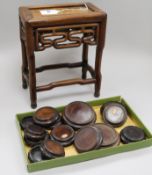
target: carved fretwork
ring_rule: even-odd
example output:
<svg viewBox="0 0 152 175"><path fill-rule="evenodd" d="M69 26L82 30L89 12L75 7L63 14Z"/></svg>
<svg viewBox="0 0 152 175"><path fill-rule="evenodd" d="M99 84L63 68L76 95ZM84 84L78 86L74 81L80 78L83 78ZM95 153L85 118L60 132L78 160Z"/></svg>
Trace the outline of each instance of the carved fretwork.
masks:
<svg viewBox="0 0 152 175"><path fill-rule="evenodd" d="M96 45L97 43L98 36L97 36L99 32L98 31L98 24L82 24L80 25L75 25L63 26L55 27L41 28L35 29L35 50L37 51L41 51L49 47L53 47L57 49L69 48L74 47L78 47L82 44L85 43L89 45Z"/></svg>

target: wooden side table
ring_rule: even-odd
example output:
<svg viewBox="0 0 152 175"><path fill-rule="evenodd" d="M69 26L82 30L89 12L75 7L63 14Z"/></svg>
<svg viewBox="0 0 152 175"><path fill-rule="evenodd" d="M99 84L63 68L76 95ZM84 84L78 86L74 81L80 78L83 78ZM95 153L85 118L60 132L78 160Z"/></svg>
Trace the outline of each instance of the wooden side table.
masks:
<svg viewBox="0 0 152 175"><path fill-rule="evenodd" d="M101 76L100 70L102 54L104 46L105 41L106 21L107 17L106 13L96 7L92 3L87 3L87 9L83 4L77 3L73 3L71 4L67 4L27 7L20 7L19 10L20 32L21 45L22 49L22 78L23 88L27 89L28 84L29 86L31 102L31 107L33 108L37 107L37 97L36 92L44 91L49 90L56 87L69 85L76 84L82 84L80 85L95 83L95 97L100 96ZM34 51L42 51L50 47L54 47L56 49L62 49L82 46L83 44L82 58L82 62L70 63L66 63L49 65L45 65L37 68L35 66L35 58ZM78 67L82 67L82 78L78 79L70 79L62 81L53 82L49 84L41 86L36 86L36 74L45 70L51 69L64 68L64 67L71 68ZM90 45L96 45L95 70L88 64L88 50ZM86 74L88 70L91 74L91 78L87 78Z"/></svg>

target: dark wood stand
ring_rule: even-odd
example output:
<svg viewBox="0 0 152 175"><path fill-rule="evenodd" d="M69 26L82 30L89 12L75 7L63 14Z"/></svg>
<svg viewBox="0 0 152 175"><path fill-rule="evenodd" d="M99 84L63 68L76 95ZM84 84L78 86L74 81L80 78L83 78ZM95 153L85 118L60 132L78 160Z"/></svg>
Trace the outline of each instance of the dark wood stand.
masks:
<svg viewBox="0 0 152 175"><path fill-rule="evenodd" d="M100 93L101 79L102 77L100 72L102 55L103 50L105 41L106 21L107 17L106 13L96 7L92 3L87 3L88 9L85 9L83 4L67 4L47 6L33 7L20 7L19 10L20 32L21 45L22 49L22 83L24 90L29 86L31 102L31 107L36 109L37 105L37 97L36 92L49 90L56 87L69 85L76 84L82 84L80 85L95 83L95 97L99 97ZM51 65L47 65L36 68L35 65L35 51L42 51L49 47L53 47L57 49L62 49L67 48L78 47L80 46L83 45L82 62L57 64ZM36 86L36 74L45 70L52 69L65 68L63 67L71 68L82 67L82 78L78 79L70 79L62 81L55 82L42 86ZM95 70L88 64L88 53L89 45L96 45ZM48 9L51 9L53 13L58 9L58 14L42 14L42 11L49 13ZM87 71L89 71L92 78L86 78Z"/></svg>

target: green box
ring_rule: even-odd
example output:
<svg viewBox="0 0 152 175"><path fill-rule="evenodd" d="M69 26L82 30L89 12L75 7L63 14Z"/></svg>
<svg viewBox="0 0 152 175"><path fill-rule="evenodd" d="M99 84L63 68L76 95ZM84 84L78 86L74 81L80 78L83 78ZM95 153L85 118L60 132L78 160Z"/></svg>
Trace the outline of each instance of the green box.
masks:
<svg viewBox="0 0 152 175"><path fill-rule="evenodd" d="M97 158L102 157L103 157L119 153L124 152L130 151L142 148L147 147L152 145L152 135L150 132L131 108L128 104L121 96L116 96L118 97L113 97L104 99L100 99L95 101L90 101L86 103L88 103L94 107L96 106L100 106L104 103L106 102L113 101L121 102L126 108L128 112L129 116L130 119L136 123L139 127L143 128L144 131L146 135L146 139L142 141L126 144L124 145L122 144L118 146L114 147L107 148L96 150L91 151L75 155L48 160L35 163L30 163L28 160L26 151L26 147L24 143L24 142L20 125L20 121L25 117L29 115L32 115L34 112L21 113L16 115L17 124L21 140L24 153L27 167L28 171L31 172L47 169L57 167L81 162L86 161ZM63 106L55 108L60 112L62 112L64 108L64 106Z"/></svg>

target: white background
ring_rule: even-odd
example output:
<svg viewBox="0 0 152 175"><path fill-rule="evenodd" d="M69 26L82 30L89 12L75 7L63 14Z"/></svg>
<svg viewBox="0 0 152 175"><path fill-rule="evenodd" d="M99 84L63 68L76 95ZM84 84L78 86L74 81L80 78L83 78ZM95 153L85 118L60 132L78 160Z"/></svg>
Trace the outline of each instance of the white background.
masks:
<svg viewBox="0 0 152 175"><path fill-rule="evenodd" d="M108 14L106 45L103 56L102 69L103 78L101 92L101 98L118 95L122 95L134 109L148 128L152 131L152 43L152 4L151 0L97 0L92 2L99 7L105 10ZM24 175L28 174L26 169L21 146L15 120L15 114L20 112L31 111L28 90L23 90L21 86L21 56L18 23L18 7L24 5L45 4L52 3L73 2L71 1L63 1L21 0L16 0L10 1L6 0L2 0L0 8L0 95L0 174ZM152 173L152 148L148 148L98 159L78 164L33 173L39 175L56 175L63 174L67 175L102 174L136 174L140 175ZM94 85L82 86L75 85L53 89L52 91L44 92L38 94L38 107L47 105L54 106L63 105L75 100L81 100L85 101L94 99ZM49 49L44 53L38 54L36 64L39 65L50 63L55 63L65 61L75 61L80 59L81 53L81 48L63 51L63 50L57 52L53 49ZM54 71L48 71L37 76L38 80L38 84L60 79L76 77L80 75L80 69L69 70L65 69ZM91 47L89 55L92 65L94 61L94 48Z"/></svg>

